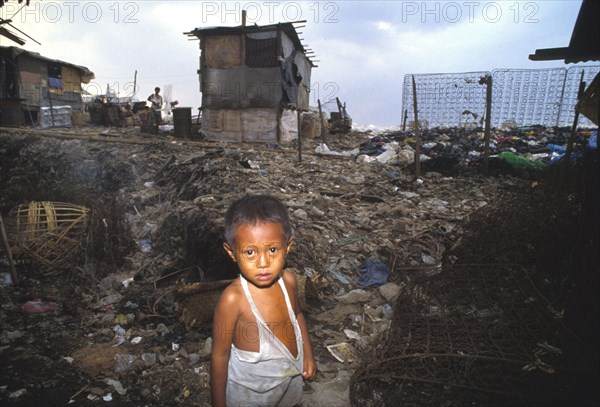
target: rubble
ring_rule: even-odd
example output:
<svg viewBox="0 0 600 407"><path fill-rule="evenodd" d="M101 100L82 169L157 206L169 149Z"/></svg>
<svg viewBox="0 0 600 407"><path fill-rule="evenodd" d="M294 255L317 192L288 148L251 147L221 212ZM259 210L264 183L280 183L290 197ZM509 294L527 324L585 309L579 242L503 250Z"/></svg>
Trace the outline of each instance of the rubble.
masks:
<svg viewBox="0 0 600 407"><path fill-rule="evenodd" d="M235 267L221 248L223 215L230 202L245 193L270 193L280 198L290 209L296 240L287 265L300 277L301 300L315 348L320 373L317 381L306 385L305 405L366 405L364 389L378 390L377 375L368 365L369 360L391 371L405 365L387 366L381 344L403 339L412 327L423 328L426 316L440 324L468 319L467 329L455 332L459 337L507 314L500 303L454 301L475 285L460 285L448 275L448 266L473 271L487 268L486 263L515 262L527 268L539 291L522 288L526 279L513 280L538 313L529 316L543 322L540 291L559 290L562 273L559 262L545 263L547 276L535 267L535 257L545 253L542 236L554 232L552 219L573 222L571 200L552 207L547 199L548 213L531 204L546 193L542 186L557 148L566 144L565 131L535 127L494 132L490 177L481 176L481 129L432 129L422 132L422 178L413 176L414 140L410 131L390 131L378 134L353 132L328 141L327 151L319 139L303 140L303 160L298 163L297 144L252 144L209 142L174 138L168 134L149 137L132 128L110 128L110 135L100 136L103 127L35 131L2 129L0 136L0 208L3 212L26 202L57 200L91 208L87 239L82 241L84 255L51 277L21 253L15 252L21 284L2 284L0 353L3 367L0 400L42 405L50 396L61 403L97 403L102 399L124 404L135 402L159 406L180 404L209 406L210 318L220 291L236 274ZM550 365L560 378L563 367L580 371L581 366L564 360L571 348L539 335L534 339L565 350L563 355L518 354L534 372ZM369 393L373 400L409 401L421 378L414 373L395 396ZM19 310L26 300L49 299L58 305L52 313L24 314ZM545 165L541 171L511 167L499 156L505 151ZM577 134L575 147L583 155L590 134L584 129ZM494 232L503 219L516 225L502 236ZM481 352L499 352L495 344L483 341ZM576 304L566 301L563 310L574 318ZM446 352L451 350L404 348L409 352ZM518 338L507 344L520 351L524 345ZM529 226L540 233L529 235L516 226ZM392 161L374 158L391 151ZM508 270L523 276L519 267ZM441 359L452 369L451 358ZM416 328L411 335L425 335ZM532 223L519 219L519 212Z"/></svg>

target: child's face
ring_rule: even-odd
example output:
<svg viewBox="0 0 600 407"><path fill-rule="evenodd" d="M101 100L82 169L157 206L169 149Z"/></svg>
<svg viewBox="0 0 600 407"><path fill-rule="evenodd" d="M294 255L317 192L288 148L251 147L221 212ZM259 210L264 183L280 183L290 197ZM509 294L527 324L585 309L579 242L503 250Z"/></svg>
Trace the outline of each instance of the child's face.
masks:
<svg viewBox="0 0 600 407"><path fill-rule="evenodd" d="M282 224L277 222L264 222L253 225L245 224L237 226L235 233L234 245L232 249L226 242L224 246L225 250L238 265L240 272L249 282L258 287L268 287L276 281L283 269L287 253L291 247L293 239L286 241Z"/></svg>

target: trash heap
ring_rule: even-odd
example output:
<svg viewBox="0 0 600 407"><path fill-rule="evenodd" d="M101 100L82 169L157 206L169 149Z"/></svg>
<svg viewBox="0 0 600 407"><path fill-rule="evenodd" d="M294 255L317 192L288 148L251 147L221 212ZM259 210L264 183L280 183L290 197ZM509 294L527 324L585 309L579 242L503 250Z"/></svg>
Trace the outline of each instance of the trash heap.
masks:
<svg viewBox="0 0 600 407"><path fill-rule="evenodd" d="M571 136L571 130L567 128L549 128L541 126L528 126L503 130L494 128L491 135L489 170L490 175L511 175L523 177L534 177L551 165L558 164L565 155L568 141ZM421 167L423 172L434 171L447 176L468 175L481 170L484 147L484 128L475 128L440 128L426 129L421 132ZM406 167L414 165L414 153L416 138L414 131L383 131L363 142L359 148L342 154L356 156L359 162L378 162ZM574 151L573 158L580 158L593 132L591 129L580 129L573 135ZM332 154L341 154L336 151L332 152L327 147L319 146L318 152Z"/></svg>
<svg viewBox="0 0 600 407"><path fill-rule="evenodd" d="M512 328L520 314L502 307L521 305L527 321L546 321L547 314L533 288L520 285L525 276L519 267L497 266L488 281L479 269L475 272L459 260L468 261L466 238L470 221L489 208L523 201L540 189L535 182L499 172L500 177L470 176L479 161L472 152L481 147L481 138L475 130L439 129L423 135L423 142L436 144L422 150L436 166L424 170L421 178L415 179L410 166L358 158L375 156L378 148L397 144L399 152L413 145L411 132L353 133L328 141L328 150L338 154L312 153L322 145L320 140L303 140L302 162L298 161L297 145L207 143L164 137L147 140L138 134L121 130L119 139L77 139L10 133L0 134L2 167L0 207L10 208L29 200L58 200L92 207L83 261L49 280L40 269L32 269L23 288L2 284L6 300L1 312L3 355L9 362L1 374L7 390L0 392L0 399L32 403L42 399L49 386L60 389L63 402L101 399L157 405L180 403L209 406L210 317L222 285L236 276L236 269L222 249L223 216L230 203L244 193L270 193L283 200L291 214L296 242L286 265L299 276L302 302L320 371L318 380L306 386L305 405L349 405L351 401L385 397L370 380L382 380L390 385L403 374L425 382L428 377L418 374L426 364L439 363L449 370L471 363L473 373L489 372L481 362L486 355L497 361L490 374L507 369L512 353L500 354L507 345L518 361L535 362L533 340L555 346L550 335L517 336L503 342L481 334L477 347L468 341L476 327ZM387 366L379 344L414 356L408 365ZM540 134L518 134L505 141L519 154L527 152L522 141ZM463 280L450 281L445 266L456 263ZM475 298L456 302L456 298L480 288L479 284L491 284ZM449 377L451 385L471 386L441 368L439 380ZM438 341L400 346L406 335ZM412 394L407 383L392 400L411 401ZM493 300L491 291L506 282L506 296ZM436 319L441 329L431 332L423 315ZM56 381L53 366L62 370L68 379ZM541 360L558 370L564 365L540 356ZM475 350L479 359L455 356ZM22 360L44 368L25 370ZM20 309L29 300L26 310L45 310L32 315ZM365 373L363 382L354 376L356 368ZM365 365L365 355L382 370ZM558 145L558 139L544 131L548 141ZM531 296L535 297L530 314L526 304ZM495 322L501 313L509 318L508 322ZM445 329L457 336L442 339ZM28 179L28 189L20 188L23 178ZM32 330L31 315L40 323ZM447 281L453 288L444 293ZM364 388L375 391L365 396Z"/></svg>

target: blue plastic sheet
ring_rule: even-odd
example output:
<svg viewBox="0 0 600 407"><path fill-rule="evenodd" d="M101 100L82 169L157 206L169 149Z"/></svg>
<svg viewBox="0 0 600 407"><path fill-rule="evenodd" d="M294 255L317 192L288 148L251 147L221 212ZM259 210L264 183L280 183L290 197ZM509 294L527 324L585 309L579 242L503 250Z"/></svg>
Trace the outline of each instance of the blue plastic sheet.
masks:
<svg viewBox="0 0 600 407"><path fill-rule="evenodd" d="M594 130L591 134L588 140L588 148L593 150L597 148L597 130Z"/></svg>
<svg viewBox="0 0 600 407"><path fill-rule="evenodd" d="M389 276L389 269L384 263L377 259L365 259L362 266L359 270L360 274L358 281L363 287L379 286L385 284Z"/></svg>

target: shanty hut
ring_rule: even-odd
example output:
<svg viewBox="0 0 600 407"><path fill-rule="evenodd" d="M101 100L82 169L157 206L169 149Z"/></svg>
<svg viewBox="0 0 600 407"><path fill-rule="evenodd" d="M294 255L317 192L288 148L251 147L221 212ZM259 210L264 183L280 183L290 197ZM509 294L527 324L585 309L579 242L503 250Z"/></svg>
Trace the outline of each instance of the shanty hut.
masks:
<svg viewBox="0 0 600 407"><path fill-rule="evenodd" d="M309 110L310 74L314 64L306 54L311 52L303 46L294 25L302 22L256 26L249 26L198 28L184 34L200 39L200 90L202 94L201 115L201 131L208 140L263 142L289 141L297 137L300 112Z"/></svg>
<svg viewBox="0 0 600 407"><path fill-rule="evenodd" d="M94 78L94 74L88 68L59 60L47 58L37 53L25 50L19 47L8 47L0 46L0 122L4 125L38 124L44 111L49 111L52 116L59 107L65 107L75 115L83 111L82 92L82 83L87 84Z"/></svg>

